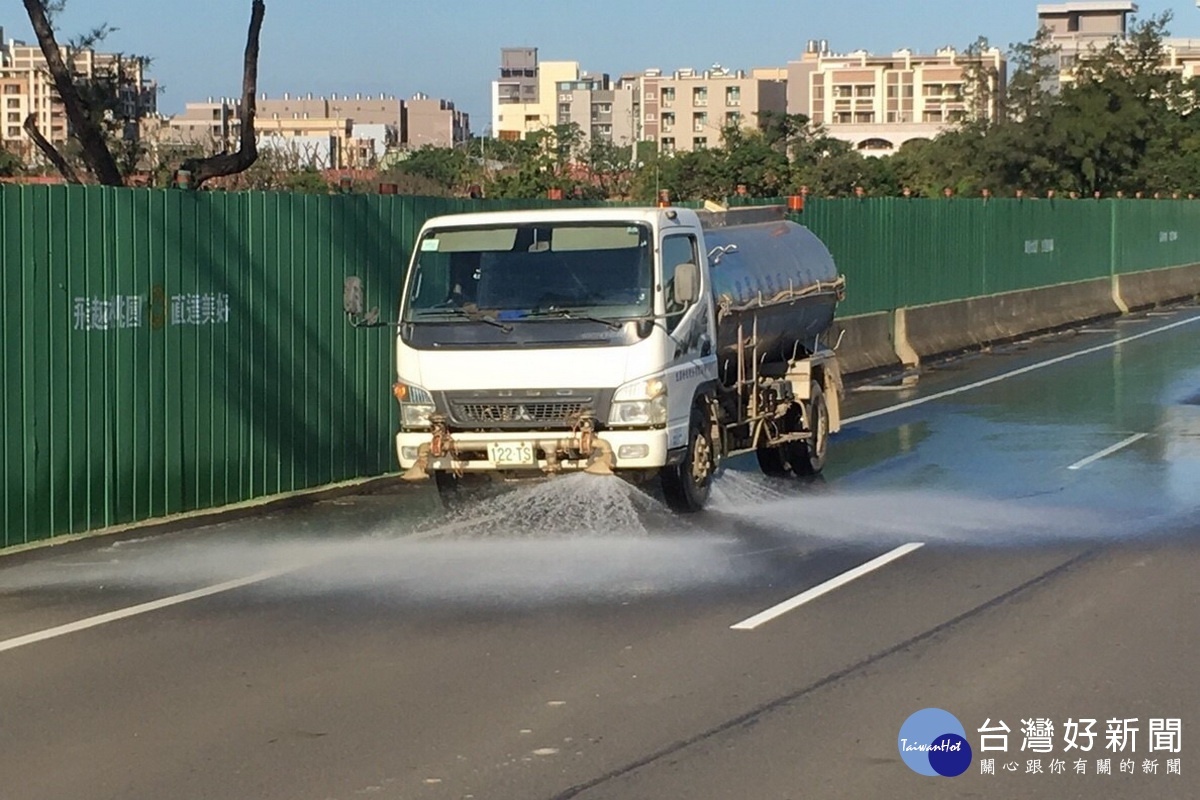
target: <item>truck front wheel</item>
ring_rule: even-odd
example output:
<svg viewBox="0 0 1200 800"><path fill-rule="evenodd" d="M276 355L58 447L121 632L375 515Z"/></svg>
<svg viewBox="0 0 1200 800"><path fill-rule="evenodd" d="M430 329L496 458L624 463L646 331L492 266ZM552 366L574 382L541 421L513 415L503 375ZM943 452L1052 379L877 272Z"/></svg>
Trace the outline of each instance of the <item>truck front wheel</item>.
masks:
<svg viewBox="0 0 1200 800"><path fill-rule="evenodd" d="M702 510L708 501L715 470L715 453L710 437L711 427L701 409L693 409L690 419L687 450L681 463L664 467L661 474L661 481L665 499L671 509L680 513L693 513Z"/></svg>

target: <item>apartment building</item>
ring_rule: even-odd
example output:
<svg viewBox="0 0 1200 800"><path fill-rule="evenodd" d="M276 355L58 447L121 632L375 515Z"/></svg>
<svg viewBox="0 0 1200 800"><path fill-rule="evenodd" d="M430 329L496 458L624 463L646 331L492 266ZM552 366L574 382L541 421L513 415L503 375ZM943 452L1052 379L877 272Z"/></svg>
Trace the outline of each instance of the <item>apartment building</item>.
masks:
<svg viewBox="0 0 1200 800"><path fill-rule="evenodd" d="M470 140L470 122L468 113L457 110L452 101L432 98L423 94L416 94L404 104L404 122L402 128L402 138L406 147L417 148L428 145L443 147L452 147Z"/></svg>
<svg viewBox="0 0 1200 800"><path fill-rule="evenodd" d="M906 49L886 56L874 55L862 50L847 54L830 53L826 41L810 41L801 59L788 63L788 112L803 114L826 128L831 135L850 142L863 152L882 156L894 152L907 141L931 138L974 113L994 118L1003 107L1008 65L1003 54L995 47L974 57L949 47L925 56ZM987 89L973 97L970 78L973 72L986 80Z"/></svg>
<svg viewBox="0 0 1200 800"><path fill-rule="evenodd" d="M405 103L392 96L332 95L328 98L285 94L281 99L264 96L257 101L255 124L261 150L274 152L296 166L312 166L320 168L363 168L373 166L389 148L400 145ZM184 113L171 118L156 135L156 145L197 147L206 152L236 150L240 136L241 100L229 98L209 99L204 103L187 103Z"/></svg>
<svg viewBox="0 0 1200 800"><path fill-rule="evenodd" d="M0 120L0 141L6 149L28 159L37 157L34 146L23 130L23 123L30 114L34 114L39 131L54 145L66 144L70 132L65 110L55 88L39 46L4 38L4 30L0 28ZM86 80L122 72L127 79L121 91L119 114L123 119L136 120L155 113L157 101L157 85L146 77L144 62L117 54L99 53L89 49L73 51L64 47L64 55L79 76ZM137 138L137 125L132 124L124 132L128 138Z"/></svg>
<svg viewBox="0 0 1200 800"><path fill-rule="evenodd" d="M638 138L638 126L636 117L635 84L627 81L612 82L609 75L584 73L578 81L564 81L557 84L557 124L577 124L583 133L585 146L598 141L624 146L632 145Z"/></svg>
<svg viewBox="0 0 1200 800"><path fill-rule="evenodd" d="M537 48L501 48L500 78L492 83L492 136L501 139L516 140L523 139L528 133L554 126L558 121L557 90L558 84L578 82L581 77L579 61L539 61Z"/></svg>
<svg viewBox="0 0 1200 800"><path fill-rule="evenodd" d="M640 126L643 139L657 142L660 152L668 154L720 146L723 129L732 125L753 129L759 125L759 115L764 112L786 113L787 107L787 81L780 69L756 69L747 74L743 70L732 71L715 64L710 70L679 69L667 77L657 70L647 70L637 81L640 92Z"/></svg>
<svg viewBox="0 0 1200 800"><path fill-rule="evenodd" d="M1137 5L1130 0L1092 0L1084 2L1071 2L1037 5L1038 29L1047 29L1052 45L1057 48L1058 74L1055 87L1073 81L1075 65L1089 53L1100 50L1115 40L1124 39L1127 34L1129 17L1137 11Z"/></svg>

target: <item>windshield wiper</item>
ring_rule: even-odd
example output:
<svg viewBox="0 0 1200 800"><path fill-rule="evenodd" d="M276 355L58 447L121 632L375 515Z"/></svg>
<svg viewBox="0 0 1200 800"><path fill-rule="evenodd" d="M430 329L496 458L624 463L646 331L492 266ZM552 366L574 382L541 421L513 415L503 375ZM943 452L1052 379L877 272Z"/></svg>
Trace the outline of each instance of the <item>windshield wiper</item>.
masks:
<svg viewBox="0 0 1200 800"><path fill-rule="evenodd" d="M482 322L500 329L505 333L512 333L513 326L497 320L476 310L470 311L463 308L444 308L440 309L434 308L415 312L415 316L420 317L428 316L449 315L464 317L473 322Z"/></svg>
<svg viewBox="0 0 1200 800"><path fill-rule="evenodd" d="M558 318L576 320L584 320L604 325L617 332L623 328L623 322L587 314L576 313L570 309L547 309L543 310L535 309L524 316L527 318Z"/></svg>

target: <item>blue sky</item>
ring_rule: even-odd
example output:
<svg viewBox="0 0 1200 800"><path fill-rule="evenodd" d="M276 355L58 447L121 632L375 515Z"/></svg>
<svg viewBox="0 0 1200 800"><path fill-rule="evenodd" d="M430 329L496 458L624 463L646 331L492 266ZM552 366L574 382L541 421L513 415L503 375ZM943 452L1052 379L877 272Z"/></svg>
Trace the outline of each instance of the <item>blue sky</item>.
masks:
<svg viewBox="0 0 1200 800"><path fill-rule="evenodd" d="M890 52L905 46L924 51L945 45L966 46L981 34L1003 47L1033 35L1038 0L742 0L667 2L643 0L325 0L268 0L260 66L260 90L277 97L283 93L386 93L407 97L418 91L452 100L471 114L473 131L483 133L490 119L490 83L497 74L501 46L536 46L543 60L579 60L585 70L614 74L648 68L708 67L716 62L733 69L782 65L800 55L807 39L828 39L834 51ZM159 105L166 114L181 111L186 101L240 93L241 59L250 0L70 0L59 26L66 36L105 21L120 29L108 39L107 49L154 57L153 74L165 89ZM1139 0L1140 16L1174 10L1173 35L1200 38L1200 11L1193 0ZM7 38L33 39L21 5L11 0L0 22Z"/></svg>

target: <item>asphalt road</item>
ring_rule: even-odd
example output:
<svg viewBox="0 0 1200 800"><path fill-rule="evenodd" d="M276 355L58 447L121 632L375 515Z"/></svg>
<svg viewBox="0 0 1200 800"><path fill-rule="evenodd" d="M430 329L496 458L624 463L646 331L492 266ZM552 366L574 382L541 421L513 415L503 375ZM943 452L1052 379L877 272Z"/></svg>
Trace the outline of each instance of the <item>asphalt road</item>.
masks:
<svg viewBox="0 0 1200 800"><path fill-rule="evenodd" d="M1196 687L1200 506L1200 311L1193 307L1134 317L932 366L914 386L867 386L847 398L852 422L833 442L827 475L818 483L767 481L742 463L721 478L713 512L682 521L619 481L580 475L520 489L453 515L426 488L407 487L195 530L146 537L102 538L0 559L0 796L12 800L212 798L689 798L1196 797L1200 762L1191 747L1200 709ZM904 766L896 742L908 716L927 707L945 708L961 721L974 757L959 778L924 777ZM1097 719L1092 751L1066 750L1064 722ZM1108 748L1108 720L1134 720L1135 740L1119 752ZM1051 753L1023 735L1024 720L1051 720ZM1007 752L982 751L981 726L1009 727ZM1180 720L1180 737L1151 733L1158 720Z"/></svg>

